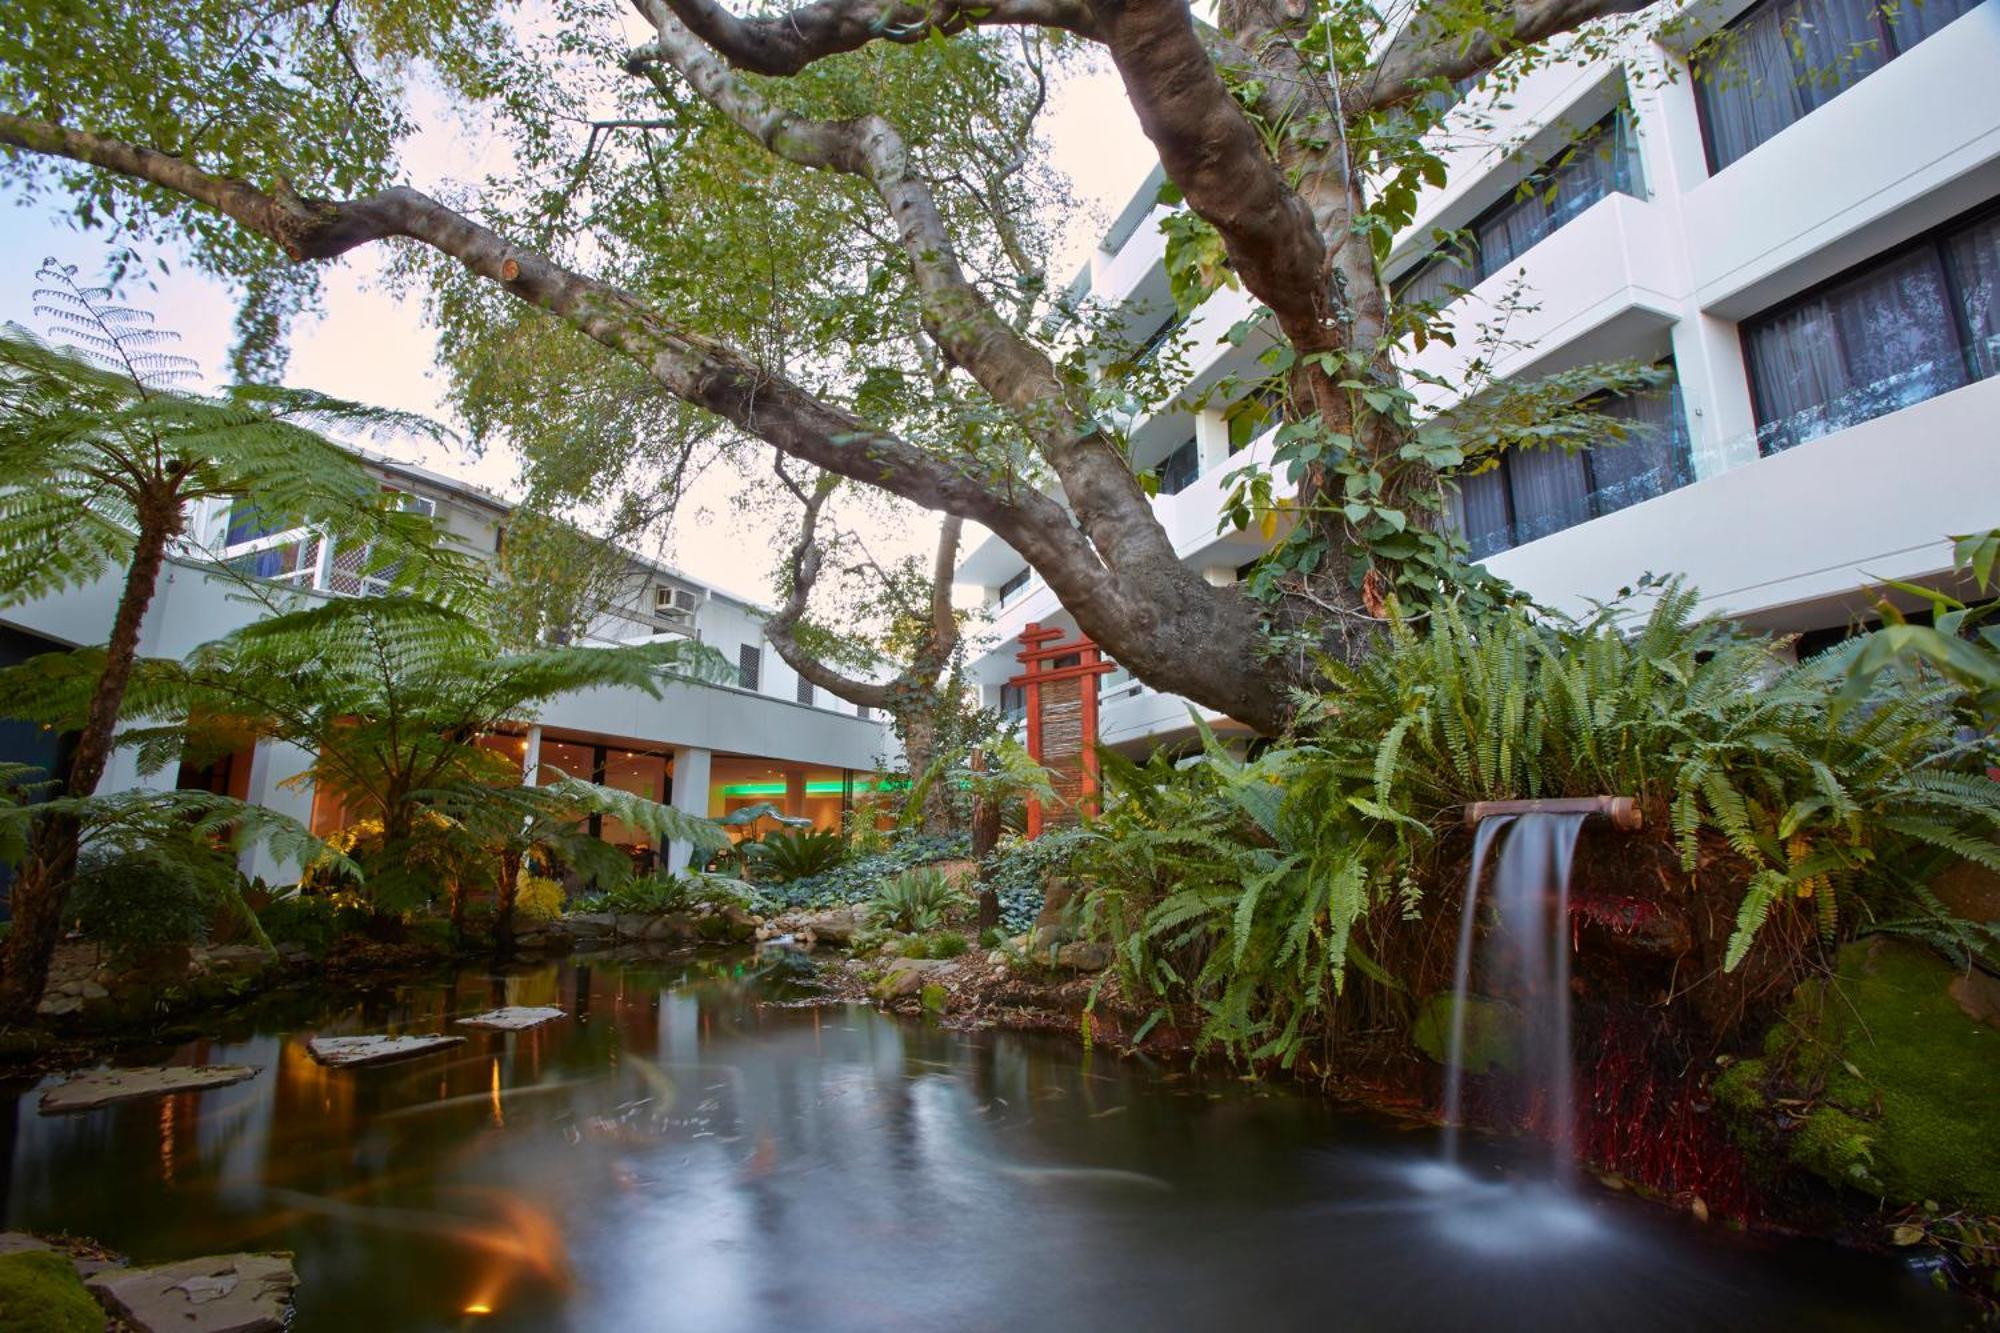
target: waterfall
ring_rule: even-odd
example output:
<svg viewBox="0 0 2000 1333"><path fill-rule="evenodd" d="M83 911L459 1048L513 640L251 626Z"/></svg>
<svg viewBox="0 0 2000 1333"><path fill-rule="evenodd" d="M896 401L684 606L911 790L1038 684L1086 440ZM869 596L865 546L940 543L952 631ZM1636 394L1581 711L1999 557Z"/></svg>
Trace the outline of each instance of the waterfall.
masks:
<svg viewBox="0 0 2000 1333"><path fill-rule="evenodd" d="M1519 1121L1538 1121L1551 1141L1552 1175L1565 1184L1574 1176L1574 1083L1570 1025L1568 895L1573 854L1584 816L1579 813L1490 816L1477 825L1456 950L1452 1017L1447 1056L1444 1153L1447 1163L1457 1164L1463 1110L1467 1019L1475 994L1470 987L1476 963L1484 997L1516 1007L1519 1017L1514 1029L1516 1066L1506 1084L1505 1108ZM1494 922L1481 938L1478 921L1485 867L1496 844L1501 848L1490 891Z"/></svg>

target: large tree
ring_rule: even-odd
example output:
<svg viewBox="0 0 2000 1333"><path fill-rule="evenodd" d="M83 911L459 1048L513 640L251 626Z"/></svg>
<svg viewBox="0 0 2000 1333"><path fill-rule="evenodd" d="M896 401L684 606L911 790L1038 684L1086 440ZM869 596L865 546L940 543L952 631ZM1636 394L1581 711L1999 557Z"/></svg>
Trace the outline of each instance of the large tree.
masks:
<svg viewBox="0 0 2000 1333"><path fill-rule="evenodd" d="M783 603L765 622L765 636L802 678L842 699L887 715L898 739L919 807L913 817L927 833L946 834L953 824L949 783L931 770L964 738L953 734L953 723L965 716L960 617L952 602L952 586L963 521L954 514L943 519L933 560L921 573L908 565L886 569L863 553L861 572L869 591L861 603L886 623L879 645L835 632L807 618L807 610L829 556L830 543L822 532L823 514L841 479L825 472L808 484L780 469L780 480L800 503L799 529L784 576L789 589ZM880 649L886 649L898 668L885 680L868 670L882 660Z"/></svg>
<svg viewBox="0 0 2000 1333"><path fill-rule="evenodd" d="M205 265L246 284L246 346L268 361L282 315L309 300L312 268L382 241L402 242L409 269L432 282L449 354L539 384L611 384L630 402L693 405L786 457L989 527L1028 559L1084 629L1141 678L1270 731L1286 725L1317 648L1350 653L1369 640L1389 595L1422 596L1452 566L1451 542L1437 531L1438 475L1489 443L1418 428L1391 354L1399 340L1437 332L1434 310L1392 301L1379 264L1441 167L1423 139L1453 81L1601 54L1633 0L1425 0L1384 11L1359 0L1223 0L1211 27L1183 0L816 0L791 11L742 16L714 0L581 1L522 18L491 0L240 8L229 0L88 8L63 0L27 0L0 36L0 142L19 150L6 172L19 188L67 191L79 215L144 233L172 226ZM1051 65L1080 50L1108 55L1185 211L1168 256L1185 303L1234 280L1269 311L1288 426L1281 457L1299 483L1297 499L1246 484L1235 516L1287 534L1259 600L1183 566L1106 409L1119 390L1105 330L1077 322L1036 267L1033 122ZM492 120L514 153L507 176L444 198L402 184L394 147L413 126L408 74L418 62ZM1272 652L1274 628L1298 650Z"/></svg>

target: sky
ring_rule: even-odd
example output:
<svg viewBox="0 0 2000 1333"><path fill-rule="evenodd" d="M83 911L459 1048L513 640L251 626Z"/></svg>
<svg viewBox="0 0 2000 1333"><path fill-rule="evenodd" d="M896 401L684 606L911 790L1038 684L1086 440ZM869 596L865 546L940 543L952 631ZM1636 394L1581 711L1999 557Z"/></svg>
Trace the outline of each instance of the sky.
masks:
<svg viewBox="0 0 2000 1333"><path fill-rule="evenodd" d="M364 248L327 267L323 314L293 328L287 382L343 397L419 413L455 426L435 362L435 341L417 298L394 295L380 281L386 251ZM1051 271L1064 282L1089 255L1103 224L1120 210L1156 162L1113 72L1101 66L1077 70L1053 91L1043 127L1055 165L1070 176L1082 205ZM739 485L733 475L716 470L687 489L664 557L693 577L758 601L772 601L776 538L771 522L739 511L732 501ZM49 321L34 314L35 272L45 257L76 266L84 282L102 281L110 248L103 231L79 232L57 208L0 196L0 319L14 321L46 335ZM140 251L148 259L168 259L174 270L120 291L126 303L153 311L159 326L179 334L178 352L194 359L210 384L225 383L234 304L226 286L176 265L172 252ZM419 119L427 128L404 152L409 182L422 187L477 179L491 144L473 136L443 108L418 102ZM476 457L466 447L412 446L382 452L505 495L515 495L518 460L503 450ZM862 533L878 560L931 551L936 527L920 523L903 532L884 527ZM981 535L969 531L965 550Z"/></svg>

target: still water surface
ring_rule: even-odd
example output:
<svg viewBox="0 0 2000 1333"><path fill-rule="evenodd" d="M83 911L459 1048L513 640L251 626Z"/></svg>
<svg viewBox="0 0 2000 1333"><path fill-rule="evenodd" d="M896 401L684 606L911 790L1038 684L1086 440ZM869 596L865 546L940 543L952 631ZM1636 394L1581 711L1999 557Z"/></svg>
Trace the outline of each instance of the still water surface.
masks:
<svg viewBox="0 0 2000 1333"><path fill-rule="evenodd" d="M1604 1192L1569 1202L1516 1183L1505 1146L1469 1150L1468 1180L1438 1169L1433 1134L1395 1130L1300 1094L1086 1053L1065 1039L945 1031L858 1007L809 1005L787 966L741 957L660 962L563 962L504 977L475 973L340 997L274 996L175 1058L261 1065L249 1083L61 1118L39 1116L31 1089L10 1088L0 1114L11 1135L5 1225L92 1235L146 1263L247 1248L295 1251L301 1280L296 1333L473 1329L678 1330L1295 1329L1920 1329L1957 1327L1965 1314L1904 1266L1809 1245L1745 1240ZM322 1070L303 1051L311 1034L423 1031L496 1004L553 1004L571 1017L525 1034L472 1033L466 1045L399 1064L349 1071Z"/></svg>

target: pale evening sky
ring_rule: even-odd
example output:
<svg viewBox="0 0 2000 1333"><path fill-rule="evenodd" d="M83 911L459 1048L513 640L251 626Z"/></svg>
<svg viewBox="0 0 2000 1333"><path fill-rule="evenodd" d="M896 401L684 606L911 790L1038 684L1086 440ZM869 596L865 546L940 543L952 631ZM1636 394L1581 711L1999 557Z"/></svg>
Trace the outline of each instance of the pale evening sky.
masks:
<svg viewBox="0 0 2000 1333"><path fill-rule="evenodd" d="M435 341L418 299L391 294L377 281L385 254L364 249L331 267L325 276L325 314L293 328L288 382L344 397L418 412L453 423L442 403L443 383L435 367ZM1056 89L1043 122L1054 163L1069 175L1083 204L1051 275L1064 283L1088 254L1102 223L1121 208L1156 161L1108 65L1075 72ZM735 478L718 468L688 489L664 556L696 578L758 600L771 599L775 566L769 522L738 511ZM101 281L110 249L103 231L79 232L58 208L0 197L0 319L16 321L46 335L48 323L33 313L34 273L46 256L77 266L84 281ZM210 383L224 382L234 306L226 288L181 266L172 252L142 251L148 260L165 258L174 271L130 284L119 294L130 304L153 311L160 325L181 335L178 351L195 359ZM433 104L419 108L426 131L404 150L408 181L419 186L477 179L489 147ZM514 494L518 460L511 455L412 444L382 452L508 495ZM879 559L929 551L936 531L926 522L905 533L871 532L868 543Z"/></svg>

